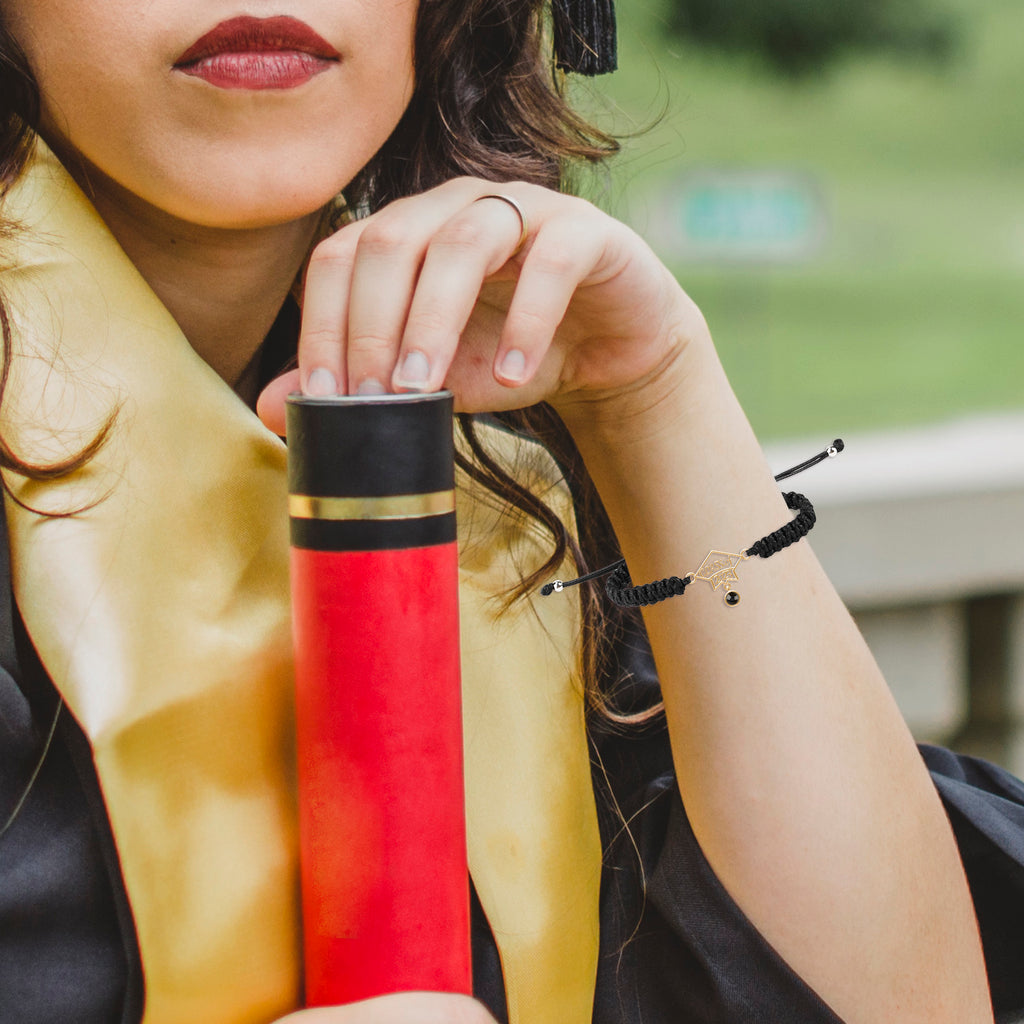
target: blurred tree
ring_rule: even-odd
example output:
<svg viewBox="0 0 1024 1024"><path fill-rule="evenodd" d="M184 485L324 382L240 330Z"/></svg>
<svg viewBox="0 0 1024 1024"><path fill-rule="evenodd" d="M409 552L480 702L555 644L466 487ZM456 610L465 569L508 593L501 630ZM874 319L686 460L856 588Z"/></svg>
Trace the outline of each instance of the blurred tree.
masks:
<svg viewBox="0 0 1024 1024"><path fill-rule="evenodd" d="M766 62L776 73L797 76L821 70L836 58L851 50L886 50L921 56L942 64L951 54L957 40L957 23L950 11L939 8L931 0L670 0L670 19L673 30L681 36L728 51L747 52Z"/></svg>

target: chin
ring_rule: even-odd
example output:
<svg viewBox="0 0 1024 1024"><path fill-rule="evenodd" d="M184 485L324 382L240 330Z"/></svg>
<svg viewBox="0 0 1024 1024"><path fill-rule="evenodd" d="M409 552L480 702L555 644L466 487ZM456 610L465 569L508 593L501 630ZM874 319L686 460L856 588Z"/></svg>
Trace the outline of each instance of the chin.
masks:
<svg viewBox="0 0 1024 1024"><path fill-rule="evenodd" d="M207 229L249 229L275 226L309 217L332 201L362 166L352 153L324 152L323 148L267 146L205 147L178 146L173 159L165 147L139 147L136 151L88 154L54 133L45 138L98 206L117 206L144 221L155 214Z"/></svg>
<svg viewBox="0 0 1024 1024"><path fill-rule="evenodd" d="M187 223L204 228L234 230L266 228L294 222L318 213L340 190L310 195L269 195L265 193L247 200L236 193L224 202L196 203L193 196L179 204L164 204L164 211Z"/></svg>
<svg viewBox="0 0 1024 1024"><path fill-rule="evenodd" d="M223 228L251 228L272 226L306 217L320 210L340 193L361 168L363 161L352 159L352 153L330 152L327 148L265 147L258 153L244 146L218 159L208 153L205 161L191 163L191 172L183 176L174 169L168 179L154 184L158 197L156 205L172 215L198 225Z"/></svg>
<svg viewBox="0 0 1024 1024"><path fill-rule="evenodd" d="M202 174L192 173L186 178L174 178L157 183L147 199L160 210L180 220L206 228L241 229L269 227L299 220L317 212L334 199L356 172L347 173L330 166L320 168L291 159L281 158L266 167L254 162L244 168L205 166Z"/></svg>

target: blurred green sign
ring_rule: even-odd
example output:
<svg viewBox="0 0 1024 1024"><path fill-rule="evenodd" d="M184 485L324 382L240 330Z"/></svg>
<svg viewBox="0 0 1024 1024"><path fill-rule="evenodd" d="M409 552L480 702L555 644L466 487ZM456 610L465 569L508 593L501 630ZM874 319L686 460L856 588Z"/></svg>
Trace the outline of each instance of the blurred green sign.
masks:
<svg viewBox="0 0 1024 1024"><path fill-rule="evenodd" d="M707 170L691 173L668 198L668 215L662 218L656 233L660 247L678 258L702 260L790 262L809 258L820 249L827 233L827 219L820 191L809 176L791 172L746 170Z"/></svg>

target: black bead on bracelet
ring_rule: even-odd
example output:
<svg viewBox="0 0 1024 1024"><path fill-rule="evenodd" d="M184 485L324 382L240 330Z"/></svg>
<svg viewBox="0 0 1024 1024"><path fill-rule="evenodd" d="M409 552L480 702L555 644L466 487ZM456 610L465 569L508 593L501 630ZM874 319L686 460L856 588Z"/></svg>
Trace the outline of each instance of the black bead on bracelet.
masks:
<svg viewBox="0 0 1024 1024"><path fill-rule="evenodd" d="M801 539L814 527L816 516L813 506L806 496L797 492L782 494L788 508L798 513L792 520L739 553L711 550L698 568L682 577L674 576L636 586L632 585L625 559L570 581L557 580L543 586L541 593L547 595L607 574L606 592L615 605L631 607L650 605L684 593L689 584L695 580L707 581L714 590L725 589L724 599L727 606L733 607L740 602L740 594L730 586L738 580L737 565L753 556L767 558ZM789 477L841 452L845 444L837 438L829 448L810 459L776 476L777 481Z"/></svg>

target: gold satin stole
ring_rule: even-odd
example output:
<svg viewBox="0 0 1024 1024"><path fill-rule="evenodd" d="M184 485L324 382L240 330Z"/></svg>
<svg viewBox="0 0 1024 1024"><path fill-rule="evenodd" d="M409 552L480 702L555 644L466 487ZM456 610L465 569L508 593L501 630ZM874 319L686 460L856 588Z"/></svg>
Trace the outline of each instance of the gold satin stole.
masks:
<svg viewBox="0 0 1024 1024"><path fill-rule="evenodd" d="M15 597L42 662L91 743L137 929L146 986L145 1024L265 1024L298 1007L301 999L292 718L285 449L194 351L63 167L39 139L35 158L3 208L22 227L4 251L0 286L12 318L14 355L1 413L3 437L23 456L46 463L77 452L117 406L116 425L109 442L86 468L60 480L32 481L7 472L6 481L16 501L51 513L87 509L63 519L40 516L7 499ZM583 716L578 660L578 610L571 601L524 601L501 613L498 598L518 579L518 567L538 564L539 536L462 478L458 498L469 858L472 876L497 940L513 1024L583 1024L591 1018L596 961L600 851ZM569 521L572 507L547 455L494 430L488 438L507 462L522 461Z"/></svg>

